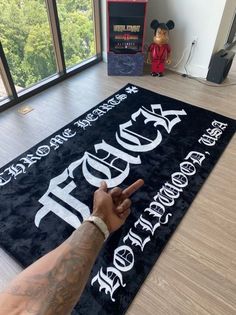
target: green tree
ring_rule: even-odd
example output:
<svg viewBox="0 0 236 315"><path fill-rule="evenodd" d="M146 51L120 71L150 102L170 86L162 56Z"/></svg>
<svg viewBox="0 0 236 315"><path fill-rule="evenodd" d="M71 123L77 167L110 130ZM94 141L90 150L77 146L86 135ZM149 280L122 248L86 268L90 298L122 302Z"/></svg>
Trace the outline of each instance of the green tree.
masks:
<svg viewBox="0 0 236 315"><path fill-rule="evenodd" d="M72 66L94 55L95 55L95 49L94 26L93 18L92 1L90 0L82 0L78 1L72 0L58 0L58 12L60 21L60 25L62 36L64 51L65 58L67 66Z"/></svg>
<svg viewBox="0 0 236 315"><path fill-rule="evenodd" d="M39 81L55 73L56 67L48 19L45 4L45 0L9 0L11 1L0 0L0 37L8 62L15 84L22 87L26 87ZM59 0L57 1L66 62L67 66L73 65L95 54L94 27L91 0Z"/></svg>

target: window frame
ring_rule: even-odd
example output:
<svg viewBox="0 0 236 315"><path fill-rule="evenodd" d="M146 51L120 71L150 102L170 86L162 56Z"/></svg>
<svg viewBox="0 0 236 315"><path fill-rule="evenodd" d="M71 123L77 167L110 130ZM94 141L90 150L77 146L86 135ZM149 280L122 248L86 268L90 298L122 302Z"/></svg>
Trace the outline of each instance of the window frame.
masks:
<svg viewBox="0 0 236 315"><path fill-rule="evenodd" d="M43 91L56 84L63 81L71 76L76 74L91 66L96 64L102 60L102 47L101 43L102 39L101 32L101 5L100 0L92 0L93 10L94 27L95 39L96 55L70 68L66 68L64 56L60 26L57 9L57 5L55 0L45 0L49 22L53 47L54 50L57 68L57 73L46 78L29 87L17 92L14 84L3 48L0 41L0 73L8 96L0 102L0 112L1 112Z"/></svg>

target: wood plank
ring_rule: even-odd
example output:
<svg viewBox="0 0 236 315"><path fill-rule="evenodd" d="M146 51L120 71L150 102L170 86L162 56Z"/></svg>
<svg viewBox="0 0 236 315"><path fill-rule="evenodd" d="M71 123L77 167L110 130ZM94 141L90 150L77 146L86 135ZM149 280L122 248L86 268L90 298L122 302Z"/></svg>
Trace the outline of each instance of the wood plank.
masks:
<svg viewBox="0 0 236 315"><path fill-rule="evenodd" d="M236 210L235 188L236 184L236 135L227 148L174 234L129 308L127 315L200 314L205 315L209 314L220 315L236 314ZM220 87L210 87L193 80L182 77L168 70L163 78L153 78L148 74L149 68L143 77L108 77L105 64L101 63L24 102L15 107L0 114L0 167L5 164L97 104L129 82L157 92L236 119L236 86ZM4 251L0 249L0 289L4 287L21 269ZM22 116L16 111L23 105L30 105L35 109L27 115ZM233 66L225 83L236 82L236 62Z"/></svg>

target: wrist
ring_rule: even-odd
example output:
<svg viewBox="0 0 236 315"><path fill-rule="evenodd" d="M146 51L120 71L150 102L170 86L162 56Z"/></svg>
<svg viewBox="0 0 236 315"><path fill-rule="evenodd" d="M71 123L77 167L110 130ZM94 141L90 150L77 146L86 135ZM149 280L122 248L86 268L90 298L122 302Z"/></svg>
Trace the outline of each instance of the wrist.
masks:
<svg viewBox="0 0 236 315"><path fill-rule="evenodd" d="M94 225L100 230L104 237L104 241L108 238L109 234L110 234L106 223L105 222L101 217L97 216L95 215L96 214L92 215L83 222L90 222Z"/></svg>
<svg viewBox="0 0 236 315"><path fill-rule="evenodd" d="M106 212L99 209L93 209L93 211L91 215L91 216L95 216L100 218L106 225L110 234L112 232L111 229L109 219L107 215L106 216Z"/></svg>

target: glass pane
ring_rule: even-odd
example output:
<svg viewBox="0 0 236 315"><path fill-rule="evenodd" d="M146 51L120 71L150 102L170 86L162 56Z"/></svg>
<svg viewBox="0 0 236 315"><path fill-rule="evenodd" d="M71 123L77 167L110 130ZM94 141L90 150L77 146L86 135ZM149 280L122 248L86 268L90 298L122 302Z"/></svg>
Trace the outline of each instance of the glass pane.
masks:
<svg viewBox="0 0 236 315"><path fill-rule="evenodd" d="M93 7L92 0L58 0L57 3L58 12L62 37L64 51L66 66L68 67L73 66L95 55L96 54L95 43L95 29L93 15Z"/></svg>
<svg viewBox="0 0 236 315"><path fill-rule="evenodd" d="M16 88L18 91L31 85L57 72L48 19L47 12L45 4L45 0L0 0L0 38Z"/></svg>
<svg viewBox="0 0 236 315"><path fill-rule="evenodd" d="M1 77L1 74L0 77L0 101L1 101L8 96L6 91L5 88L3 81Z"/></svg>

